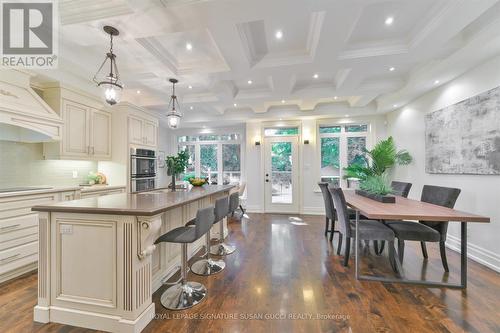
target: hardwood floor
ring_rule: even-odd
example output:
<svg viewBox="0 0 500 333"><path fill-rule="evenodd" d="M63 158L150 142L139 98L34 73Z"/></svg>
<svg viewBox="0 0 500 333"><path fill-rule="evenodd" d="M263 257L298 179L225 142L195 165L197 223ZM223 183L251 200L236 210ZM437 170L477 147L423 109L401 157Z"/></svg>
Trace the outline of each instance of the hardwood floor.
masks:
<svg viewBox="0 0 500 333"><path fill-rule="evenodd" d="M157 316L143 332L464 332L500 332L500 274L469 260L468 290L434 289L376 282L360 282L354 279L354 257L347 268L341 265L341 256L336 256L337 234L332 245L323 235L324 218L319 216L302 216L306 225L291 224L286 215L249 214L251 219L231 220L228 242L236 245L239 250L226 258L227 268L218 275L206 278L189 274L190 280L201 282L208 288L209 295L203 303L190 310L175 312L165 310L158 301L163 288L154 294ZM33 323L32 318L37 293L36 274L28 274L0 286L0 332L92 332L88 330L62 325ZM407 242L404 267L408 277L425 277L431 279L448 279L442 268L437 247L429 243L429 260L424 264L418 243ZM378 257L372 253L363 257L362 272L372 274L392 274L386 256ZM459 278L459 255L448 249L450 269L449 281Z"/></svg>

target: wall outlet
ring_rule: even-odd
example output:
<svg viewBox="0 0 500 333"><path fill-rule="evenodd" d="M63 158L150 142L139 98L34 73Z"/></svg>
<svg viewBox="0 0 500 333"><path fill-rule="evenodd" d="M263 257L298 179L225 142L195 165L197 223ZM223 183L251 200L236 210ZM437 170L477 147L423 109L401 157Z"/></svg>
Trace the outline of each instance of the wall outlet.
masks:
<svg viewBox="0 0 500 333"><path fill-rule="evenodd" d="M61 224L60 227L60 233L63 234L72 234L73 232L73 226L71 225Z"/></svg>
<svg viewBox="0 0 500 333"><path fill-rule="evenodd" d="M72 178L78 178L78 171L74 170L72 172Z"/></svg>

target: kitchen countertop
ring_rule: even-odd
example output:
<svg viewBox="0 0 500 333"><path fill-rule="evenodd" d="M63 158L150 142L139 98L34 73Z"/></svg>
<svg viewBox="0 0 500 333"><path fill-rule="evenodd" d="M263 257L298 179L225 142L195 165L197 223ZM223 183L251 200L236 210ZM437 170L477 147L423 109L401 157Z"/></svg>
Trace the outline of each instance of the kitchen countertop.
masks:
<svg viewBox="0 0 500 333"><path fill-rule="evenodd" d="M54 186L54 187L47 185L41 185L35 187L45 187L45 188L29 190L21 191L6 192L0 193L0 198L15 196L23 196L36 194L51 193L58 192L75 191L79 190L83 193L98 191L110 190L122 188L126 187L125 185L119 186L100 185L86 186Z"/></svg>
<svg viewBox="0 0 500 333"><path fill-rule="evenodd" d="M192 187L186 190L178 190L174 192L167 190L160 190L149 192L133 194L126 193L114 194L94 198L90 198L56 203L49 205L39 205L32 208L33 211L78 213L99 214L127 215L140 216L151 216L156 215L168 210L205 197L232 189L236 185L206 185L202 187Z"/></svg>

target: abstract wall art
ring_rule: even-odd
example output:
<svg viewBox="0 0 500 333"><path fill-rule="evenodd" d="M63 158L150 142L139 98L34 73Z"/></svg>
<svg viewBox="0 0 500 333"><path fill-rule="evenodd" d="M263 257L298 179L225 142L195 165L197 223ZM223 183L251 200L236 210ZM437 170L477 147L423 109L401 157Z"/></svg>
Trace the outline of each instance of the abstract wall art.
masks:
<svg viewBox="0 0 500 333"><path fill-rule="evenodd" d="M425 115L425 130L426 172L441 174L469 174L496 175L500 174L500 86L455 104Z"/></svg>

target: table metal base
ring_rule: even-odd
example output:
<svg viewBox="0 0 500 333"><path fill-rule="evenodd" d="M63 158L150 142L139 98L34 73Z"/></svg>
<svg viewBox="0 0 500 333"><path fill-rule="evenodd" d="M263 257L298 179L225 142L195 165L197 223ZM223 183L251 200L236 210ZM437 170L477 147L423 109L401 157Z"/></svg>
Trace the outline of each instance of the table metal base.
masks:
<svg viewBox="0 0 500 333"><path fill-rule="evenodd" d="M393 278L381 276L375 276L363 275L359 273L359 264L360 260L359 255L359 247L358 228L360 212L356 210L355 251L355 276L357 280L371 281L375 281L387 283L396 283L417 285L430 287L433 288L441 288L466 289L467 285L467 222L461 222L461 280L460 284L429 281L423 280L414 280L403 278ZM397 254L395 260L399 260L399 256Z"/></svg>

